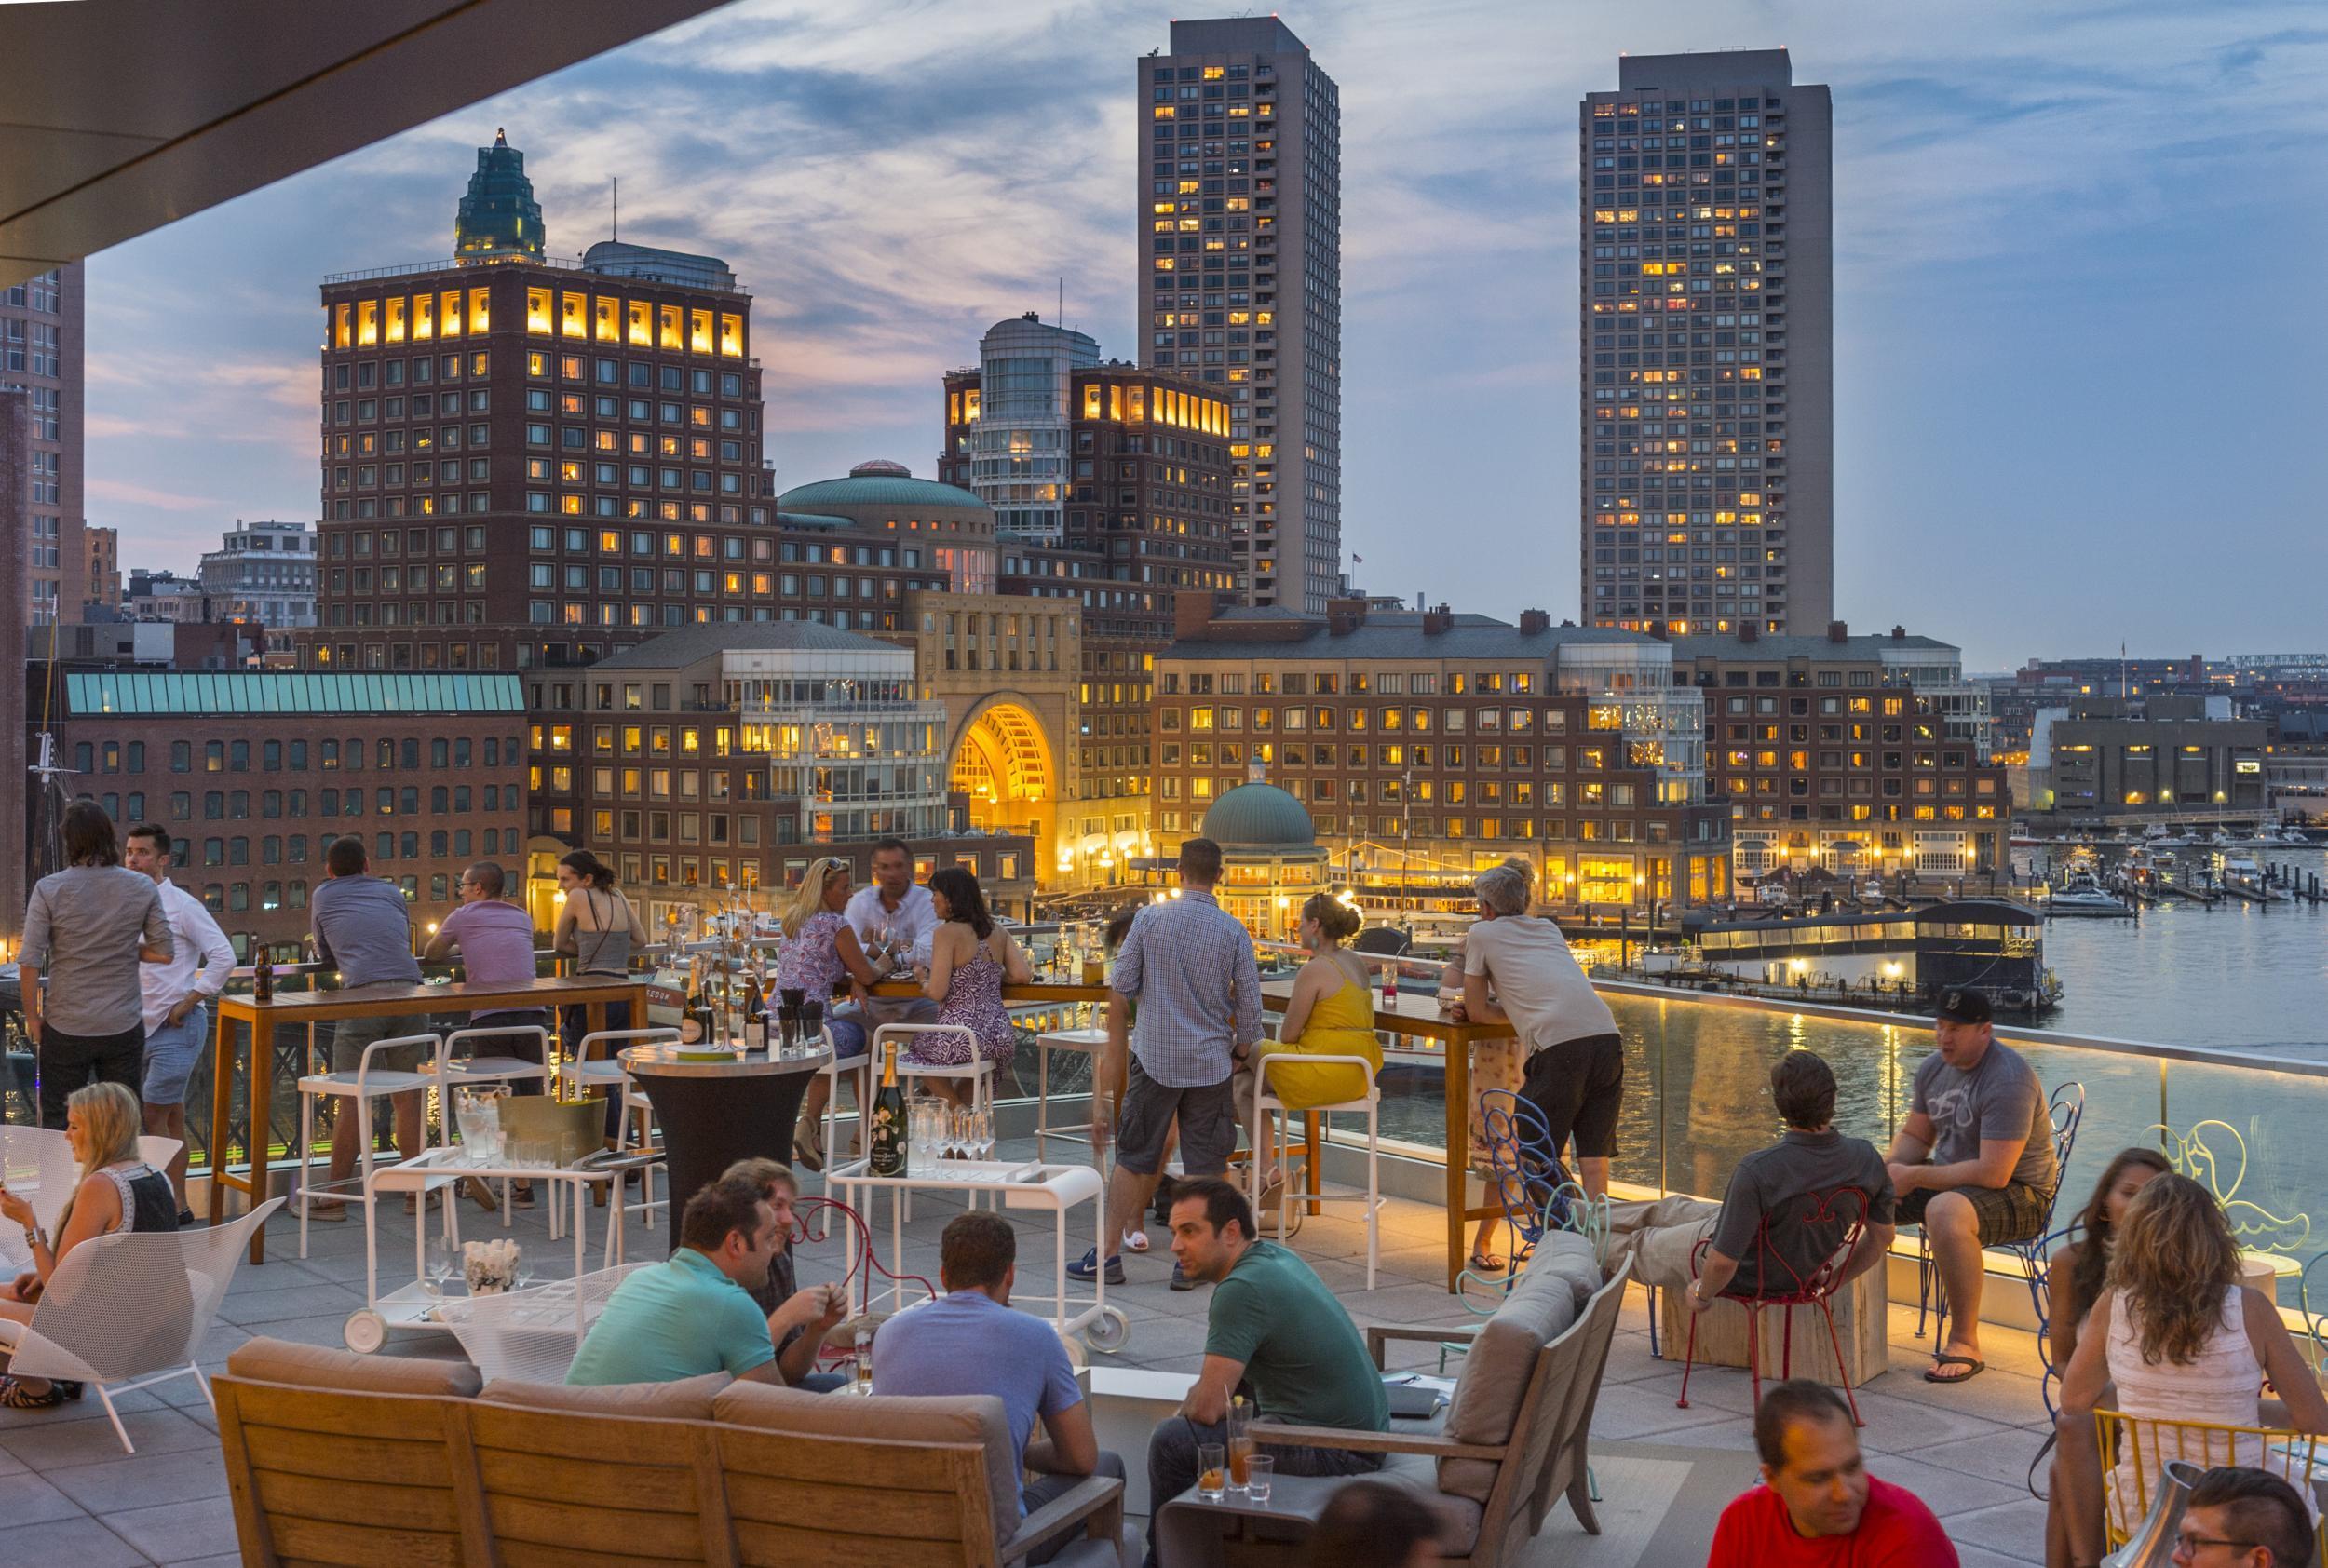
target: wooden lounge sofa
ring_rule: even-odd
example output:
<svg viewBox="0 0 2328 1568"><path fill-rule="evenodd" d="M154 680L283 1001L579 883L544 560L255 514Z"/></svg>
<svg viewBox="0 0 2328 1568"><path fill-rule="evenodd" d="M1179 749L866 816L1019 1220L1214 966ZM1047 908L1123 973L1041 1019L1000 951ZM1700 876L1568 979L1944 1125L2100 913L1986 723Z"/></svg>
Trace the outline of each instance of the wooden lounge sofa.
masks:
<svg viewBox="0 0 2328 1568"><path fill-rule="evenodd" d="M256 1568L291 1563L395 1568L440 1563L447 1568L625 1568L651 1563L1003 1568L1048 1541L1068 1542L1053 1561L1077 1568L1122 1568L1133 1561L1121 1516L1121 1481L1091 1477L1035 1515L1019 1518L1020 1470L998 1399L832 1397L714 1377L670 1385L597 1388L480 1382L465 1362L361 1357L262 1338L240 1348L213 1386L242 1561Z"/></svg>

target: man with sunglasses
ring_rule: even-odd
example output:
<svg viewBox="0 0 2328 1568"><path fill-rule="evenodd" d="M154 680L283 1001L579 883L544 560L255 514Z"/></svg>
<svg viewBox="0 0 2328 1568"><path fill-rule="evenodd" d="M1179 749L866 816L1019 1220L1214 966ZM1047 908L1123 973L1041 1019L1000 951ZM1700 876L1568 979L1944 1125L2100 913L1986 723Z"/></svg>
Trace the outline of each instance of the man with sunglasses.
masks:
<svg viewBox="0 0 2328 1568"><path fill-rule="evenodd" d="M2296 1489L2277 1474L2254 1468L2220 1467L2207 1470L2190 1493L2178 1531L2171 1561L2185 1568L2308 1568L2315 1559L2315 1537L2309 1512Z"/></svg>

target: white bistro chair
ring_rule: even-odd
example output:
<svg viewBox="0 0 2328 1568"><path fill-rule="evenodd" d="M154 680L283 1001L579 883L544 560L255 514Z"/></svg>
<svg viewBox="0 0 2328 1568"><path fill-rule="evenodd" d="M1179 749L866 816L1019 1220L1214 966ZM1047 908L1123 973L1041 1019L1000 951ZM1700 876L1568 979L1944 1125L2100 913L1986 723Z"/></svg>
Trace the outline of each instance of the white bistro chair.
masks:
<svg viewBox="0 0 2328 1568"><path fill-rule="evenodd" d="M818 1075L827 1080L828 1091L819 1136L827 1175L839 1165L840 1088L843 1080L849 1082L856 1104L860 1148L868 1135L870 1110L876 1082L874 1075L875 1052L869 1041L867 1048L852 1059L834 1058L818 1070ZM823 1048L830 1052L833 1045L829 1019L822 1035Z"/></svg>
<svg viewBox="0 0 2328 1568"><path fill-rule="evenodd" d="M300 1221L299 1257L307 1257L309 1217L313 1195L335 1188L353 1189L332 1195L365 1209L368 1225L374 1198L368 1180L373 1169L375 1136L372 1107L376 1098L434 1088L438 1080L434 1071L402 1071L373 1067L375 1056L399 1047L425 1046L429 1062L442 1058L442 1037L433 1033L384 1039L367 1044L356 1071L310 1072L296 1080L301 1108L297 1198ZM342 1105L340 1115L355 1114L359 1135L359 1169L353 1176L339 1182L312 1180L315 1110L318 1101L332 1098L353 1101L353 1107ZM456 1172L428 1183L431 1191L459 1180ZM426 1202L422 1194L413 1194L425 1222Z"/></svg>
<svg viewBox="0 0 2328 1568"><path fill-rule="evenodd" d="M618 1060L618 1052L634 1045L680 1042L679 1030L668 1026L590 1032L578 1044L573 1058L561 1060L552 1075L561 1098L578 1098L591 1088L602 1089L619 1102L616 1147L635 1154L653 1146L653 1112L651 1102ZM668 1206L668 1200L655 1198L653 1166L642 1169L639 1201L629 1202L627 1183L616 1183L609 1201L616 1210L609 1223L619 1231L631 1212L639 1213L646 1229L653 1230L655 1211Z"/></svg>
<svg viewBox="0 0 2328 1568"><path fill-rule="evenodd" d="M891 1023L877 1026L867 1052L873 1082L878 1085L885 1043L894 1040L900 1047L897 1075L910 1094L913 1081L927 1078L970 1081L972 1109L991 1109L995 1066L985 1055L975 1032L965 1024L936 1024ZM968 1046L971 1060L962 1064L943 1065L916 1062L908 1055L917 1036L952 1035L960 1037Z"/></svg>
<svg viewBox="0 0 2328 1568"><path fill-rule="evenodd" d="M1107 1040L1106 1029L1098 1027L1082 1027L1042 1032L1036 1038L1038 1072L1036 1125L1035 1130L1037 1161L1045 1159L1046 1141L1050 1135L1088 1142L1087 1131L1053 1129L1049 1122L1049 1060L1054 1049L1090 1056L1095 1067L1091 1093L1095 1100L1104 1091L1096 1080L1097 1065Z"/></svg>
<svg viewBox="0 0 2328 1568"><path fill-rule="evenodd" d="M1379 1256L1379 1152L1378 1114L1380 1095L1370 1060L1357 1055L1263 1054L1258 1058L1252 1123L1249 1131L1255 1155L1249 1172L1250 1199L1258 1210L1262 1194L1261 1130L1266 1117L1278 1115L1279 1164L1284 1173L1278 1213L1278 1236L1287 1236L1293 1202L1363 1203L1367 1231L1367 1290L1374 1290ZM1366 1189L1364 1196L1321 1193L1317 1197L1295 1194L1292 1155L1296 1140L1292 1138L1292 1117L1313 1113L1323 1118L1333 1113L1364 1113L1367 1127ZM1291 1109L1269 1091L1270 1068L1279 1064L1303 1067L1346 1065L1356 1066L1366 1078L1367 1089L1362 1099ZM1306 1157L1321 1160L1327 1128L1321 1124L1318 1144Z"/></svg>
<svg viewBox="0 0 2328 1568"><path fill-rule="evenodd" d="M85 1382L95 1388L126 1453L135 1452L112 1397L183 1376L194 1376L208 1400L210 1391L196 1358L248 1247L249 1237L284 1200L271 1199L239 1218L218 1226L169 1233L115 1232L74 1246L53 1272L29 1323L0 1318L0 1347L8 1350L14 1375Z"/></svg>
<svg viewBox="0 0 2328 1568"><path fill-rule="evenodd" d="M548 1028L541 1025L471 1026L446 1034L439 1060L424 1065L423 1072L441 1075L441 1088L448 1092L457 1088L533 1082L547 1085L556 1072ZM538 1060L510 1054L480 1054L480 1048L529 1038L539 1051Z"/></svg>

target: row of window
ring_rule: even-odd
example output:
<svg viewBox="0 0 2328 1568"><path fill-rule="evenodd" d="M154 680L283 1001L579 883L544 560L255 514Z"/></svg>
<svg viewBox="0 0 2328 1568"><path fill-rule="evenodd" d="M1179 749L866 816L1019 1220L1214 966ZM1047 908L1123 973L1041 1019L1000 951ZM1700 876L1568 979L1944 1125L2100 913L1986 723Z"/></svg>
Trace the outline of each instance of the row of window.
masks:
<svg viewBox="0 0 2328 1568"><path fill-rule="evenodd" d="M379 769L421 767L425 742L417 737L380 738L369 745L362 739L267 739L258 745L259 768L264 772L309 770L311 758L320 771L362 771L369 752ZM436 737L425 743L428 767L467 767L480 759L483 766L514 765L521 760L518 737L485 737L480 744L467 737ZM142 741L76 742L74 755L77 773L143 774L147 764L147 744ZM250 740L212 740L201 743L199 771L212 773L250 771L254 748ZM196 771L196 742L182 740L169 743L169 772L182 774Z"/></svg>
<svg viewBox="0 0 2328 1568"><path fill-rule="evenodd" d="M1238 732L1250 726L1254 733L1348 732L1529 735L1538 732L1539 710L1529 709L1389 708L1321 706L1306 707L1165 707L1158 710L1158 728L1167 733L1182 730L1184 710L1187 728L1192 733ZM1549 708L1539 711L1542 734L1566 734L1568 712L1563 709ZM1600 722L1601 708L1587 713L1588 729L1619 728L1619 718L1611 708L1606 722Z"/></svg>

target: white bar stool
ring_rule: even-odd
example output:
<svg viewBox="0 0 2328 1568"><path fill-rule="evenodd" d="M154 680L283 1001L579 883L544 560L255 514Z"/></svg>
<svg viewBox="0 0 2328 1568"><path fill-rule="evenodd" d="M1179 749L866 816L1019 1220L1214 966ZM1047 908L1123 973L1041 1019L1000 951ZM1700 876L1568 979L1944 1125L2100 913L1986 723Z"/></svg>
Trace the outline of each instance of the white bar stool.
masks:
<svg viewBox="0 0 2328 1568"><path fill-rule="evenodd" d="M1287 1236L1293 1202L1364 1203L1367 1231L1367 1291L1374 1290L1379 1258L1378 1107L1380 1095L1370 1060L1357 1055L1310 1055L1290 1052L1261 1054L1257 1060L1253 1115L1250 1135L1254 1154L1249 1173L1250 1199L1258 1210L1262 1193L1261 1131L1265 1119L1274 1112L1279 1115L1279 1157L1284 1179L1280 1185L1278 1236ZM1313 1113L1325 1117L1335 1112L1364 1114L1367 1122L1366 1190L1362 1196L1329 1194L1294 1196L1290 1116ZM1346 1065L1357 1067L1366 1078L1367 1089L1363 1099L1289 1109L1282 1101L1268 1093L1269 1069L1274 1065L1308 1067ZM1309 1150L1304 1158L1320 1160L1329 1125L1320 1123L1319 1145Z"/></svg>
<svg viewBox="0 0 2328 1568"><path fill-rule="evenodd" d="M1088 1143L1088 1133L1052 1129L1049 1121L1049 1058L1054 1048L1084 1055L1093 1060L1095 1078L1090 1089L1095 1101L1103 1090L1096 1081L1096 1067L1108 1037L1104 1028L1082 1027L1044 1032L1036 1039L1038 1062L1037 1121L1035 1131L1038 1162L1046 1157L1046 1141L1050 1135Z"/></svg>
<svg viewBox="0 0 2328 1568"><path fill-rule="evenodd" d="M300 1257L307 1257L310 1200L317 1191L355 1185L340 1201L363 1207L368 1228L372 1223L370 1182L374 1161L373 1098L431 1088L439 1081L432 1072L377 1069L372 1065L376 1055L393 1048L424 1046L432 1061L441 1061L442 1037L432 1033L378 1040L366 1045L356 1071L310 1072L296 1080L300 1100L299 1169ZM359 1141L358 1172L345 1181L316 1183L309 1179L314 1142L314 1113L318 1099L353 1099ZM425 1194L413 1195L421 1206L421 1220L425 1227ZM312 1037L307 1047L311 1061L316 1048Z"/></svg>

